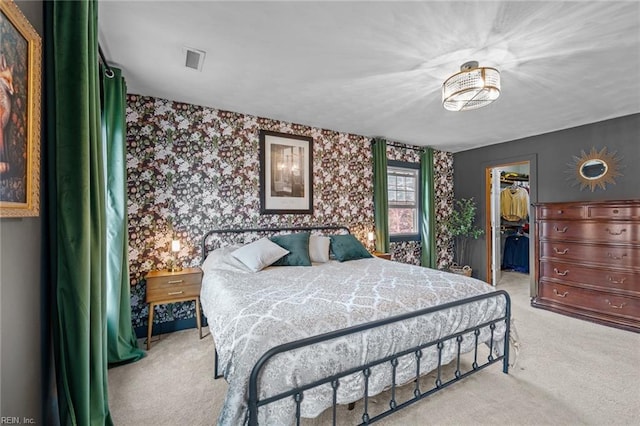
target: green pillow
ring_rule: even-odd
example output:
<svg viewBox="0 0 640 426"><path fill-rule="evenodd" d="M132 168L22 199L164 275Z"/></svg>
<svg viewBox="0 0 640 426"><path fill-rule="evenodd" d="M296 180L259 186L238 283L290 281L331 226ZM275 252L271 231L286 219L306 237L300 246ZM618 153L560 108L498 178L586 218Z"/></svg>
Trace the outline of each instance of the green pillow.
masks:
<svg viewBox="0 0 640 426"><path fill-rule="evenodd" d="M312 265L309 254L309 245L310 233L300 233L281 235L271 237L270 240L289 251L289 253L272 264L272 266L310 266Z"/></svg>
<svg viewBox="0 0 640 426"><path fill-rule="evenodd" d="M340 262L365 258L371 258L372 256L362 244L362 243L351 234L345 235L330 235L331 242L330 247L336 258Z"/></svg>

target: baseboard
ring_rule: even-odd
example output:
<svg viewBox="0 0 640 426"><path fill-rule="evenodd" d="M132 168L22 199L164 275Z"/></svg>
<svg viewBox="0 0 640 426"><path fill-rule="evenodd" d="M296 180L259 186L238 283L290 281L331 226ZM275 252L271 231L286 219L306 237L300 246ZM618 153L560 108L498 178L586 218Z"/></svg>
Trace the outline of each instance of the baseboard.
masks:
<svg viewBox="0 0 640 426"><path fill-rule="evenodd" d="M197 328L196 319L194 316L194 318L182 319L160 323L154 323L152 334L154 336L158 335L186 329ZM135 327L134 330L137 338L146 338L147 334L147 326L142 326L140 327ZM206 317L202 316L202 327L207 326Z"/></svg>

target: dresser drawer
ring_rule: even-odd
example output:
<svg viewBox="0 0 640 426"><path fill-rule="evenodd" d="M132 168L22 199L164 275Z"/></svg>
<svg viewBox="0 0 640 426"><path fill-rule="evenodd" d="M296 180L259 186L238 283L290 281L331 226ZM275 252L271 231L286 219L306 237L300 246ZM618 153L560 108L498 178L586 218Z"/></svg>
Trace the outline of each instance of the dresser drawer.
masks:
<svg viewBox="0 0 640 426"><path fill-rule="evenodd" d="M628 242L635 243L640 242L640 222L611 221L605 222L581 222L545 220L540 222L539 234L542 239L563 240L575 240L614 243L624 243Z"/></svg>
<svg viewBox="0 0 640 426"><path fill-rule="evenodd" d="M631 219L640 220L640 206L618 205L611 205L609 206L587 206L587 210L586 217L590 219Z"/></svg>
<svg viewBox="0 0 640 426"><path fill-rule="evenodd" d="M615 295L605 292L598 291L550 282L541 279L539 286L538 293L538 298L548 301L555 304L566 305L569 307L590 311L594 313L602 313L613 316L635 319L640 319L640 299L630 296L625 296Z"/></svg>
<svg viewBox="0 0 640 426"><path fill-rule="evenodd" d="M600 245L596 244L590 245L575 243L567 243L560 241L542 241L540 244L540 256L541 260L575 261L588 266L590 264L600 264L604 266L623 268L639 268L640 262L640 248L636 247L621 245Z"/></svg>
<svg viewBox="0 0 640 426"><path fill-rule="evenodd" d="M584 210L583 206L572 206L558 205L556 206L542 206L538 207L537 212L537 219L582 219L584 215Z"/></svg>
<svg viewBox="0 0 640 426"><path fill-rule="evenodd" d="M543 261L540 262L540 278L556 281L568 282L598 290L608 291L611 290L629 294L633 296L640 296L640 278L638 273L635 274L628 271L618 271L584 266L576 263L566 263L555 261Z"/></svg>

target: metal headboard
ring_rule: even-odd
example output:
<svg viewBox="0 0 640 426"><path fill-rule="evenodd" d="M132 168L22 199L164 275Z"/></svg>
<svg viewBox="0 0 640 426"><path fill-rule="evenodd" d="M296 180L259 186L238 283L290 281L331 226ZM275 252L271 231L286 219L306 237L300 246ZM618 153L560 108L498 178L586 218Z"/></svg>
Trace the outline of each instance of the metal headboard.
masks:
<svg viewBox="0 0 640 426"><path fill-rule="evenodd" d="M249 228L227 229L220 229L208 231L203 237L201 245L202 261L203 263L209 251L207 249L207 241L210 236L215 235L227 234L260 233L264 234L273 233L277 233L289 231L295 231L299 232L304 231L343 231L350 235L350 230L347 226L339 225L328 225L324 226L289 227L273 228Z"/></svg>

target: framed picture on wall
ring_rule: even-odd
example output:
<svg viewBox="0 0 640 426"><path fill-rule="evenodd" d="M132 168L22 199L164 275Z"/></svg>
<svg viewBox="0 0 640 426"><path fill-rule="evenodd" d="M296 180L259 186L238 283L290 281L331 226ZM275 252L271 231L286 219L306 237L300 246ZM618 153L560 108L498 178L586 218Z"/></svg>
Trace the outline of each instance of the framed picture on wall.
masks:
<svg viewBox="0 0 640 426"><path fill-rule="evenodd" d="M313 138L304 136L287 134L263 130L260 130L260 192L261 214L313 214L313 209Z"/></svg>
<svg viewBox="0 0 640 426"><path fill-rule="evenodd" d="M23 217L39 215L40 193L40 146L41 62L42 50L40 37L13 1L0 1L0 217Z"/></svg>

